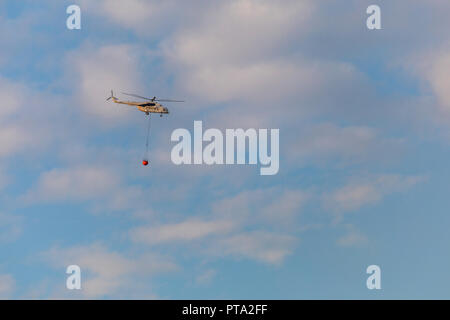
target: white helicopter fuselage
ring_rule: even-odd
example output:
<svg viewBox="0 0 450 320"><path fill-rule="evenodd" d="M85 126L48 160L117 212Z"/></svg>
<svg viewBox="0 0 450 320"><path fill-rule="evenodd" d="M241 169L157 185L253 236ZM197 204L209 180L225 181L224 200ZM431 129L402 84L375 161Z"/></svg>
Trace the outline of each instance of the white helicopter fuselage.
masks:
<svg viewBox="0 0 450 320"><path fill-rule="evenodd" d="M164 107L164 106L157 102L147 101L149 102L141 102L125 101L121 101L114 97L112 98L114 102L120 104L124 104L132 106L136 106L137 109L147 114L151 113L168 114L169 112L168 108Z"/></svg>

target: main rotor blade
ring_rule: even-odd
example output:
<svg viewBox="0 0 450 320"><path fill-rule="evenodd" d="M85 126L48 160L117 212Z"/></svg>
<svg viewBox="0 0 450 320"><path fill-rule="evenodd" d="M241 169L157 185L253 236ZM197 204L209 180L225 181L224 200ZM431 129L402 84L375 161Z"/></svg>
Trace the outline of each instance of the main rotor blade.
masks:
<svg viewBox="0 0 450 320"><path fill-rule="evenodd" d="M184 101L176 100L164 99L155 99L155 101L168 102L186 102Z"/></svg>
<svg viewBox="0 0 450 320"><path fill-rule="evenodd" d="M137 98L146 99L144 100L154 101L154 99L150 98L143 97L135 94L131 94L122 92L122 94L129 95L127 96L132 96Z"/></svg>

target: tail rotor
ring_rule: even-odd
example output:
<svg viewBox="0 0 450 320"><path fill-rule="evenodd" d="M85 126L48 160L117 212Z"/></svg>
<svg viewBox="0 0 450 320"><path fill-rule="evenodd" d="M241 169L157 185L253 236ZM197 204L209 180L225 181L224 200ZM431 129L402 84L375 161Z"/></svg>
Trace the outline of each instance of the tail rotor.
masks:
<svg viewBox="0 0 450 320"><path fill-rule="evenodd" d="M113 90L111 90L111 96L106 99L106 101L109 101L110 99L114 99L112 100L116 99L113 94Z"/></svg>

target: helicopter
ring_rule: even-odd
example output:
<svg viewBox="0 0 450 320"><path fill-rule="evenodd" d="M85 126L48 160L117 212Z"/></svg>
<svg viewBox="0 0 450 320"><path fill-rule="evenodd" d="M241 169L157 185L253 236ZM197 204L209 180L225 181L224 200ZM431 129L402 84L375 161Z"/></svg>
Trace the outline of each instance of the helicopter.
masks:
<svg viewBox="0 0 450 320"><path fill-rule="evenodd" d="M163 106L158 102L185 102L183 101L177 100L163 99L159 99L155 97L151 98L148 98L134 94L127 93L121 92L123 94L137 98L146 100L148 100L144 102L126 101L122 101L116 98L113 93L113 90L111 90L111 96L106 99L108 102L111 98L114 103L124 104L137 107L137 109L143 112L147 115L151 113L159 113L161 118L165 114L169 114L168 108Z"/></svg>
<svg viewBox="0 0 450 320"><path fill-rule="evenodd" d="M127 93L121 92L123 94L141 99L148 100L144 102L126 101L122 101L114 96L113 90L111 90L111 96L106 99L107 102L112 99L114 103L123 104L134 106L139 110L145 113L148 117L148 123L146 141L146 150L144 156L144 158L142 162L143 166L147 166L149 163L148 156L149 158L149 146L150 124L150 120L151 118L150 113L159 113L161 118L164 114L168 114L169 112L168 108L165 107L158 102L185 102L180 100L160 99L155 98L157 97L148 98L134 94Z"/></svg>

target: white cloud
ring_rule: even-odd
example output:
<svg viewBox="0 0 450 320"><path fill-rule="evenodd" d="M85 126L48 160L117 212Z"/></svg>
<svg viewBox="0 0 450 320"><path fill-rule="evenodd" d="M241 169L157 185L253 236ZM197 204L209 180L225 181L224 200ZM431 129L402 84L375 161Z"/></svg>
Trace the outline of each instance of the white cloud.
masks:
<svg viewBox="0 0 450 320"><path fill-rule="evenodd" d="M10 298L15 289L15 280L12 275L8 274L0 274L0 299L6 299Z"/></svg>
<svg viewBox="0 0 450 320"><path fill-rule="evenodd" d="M207 10L203 9L196 20L191 25L180 30L171 41L165 44L168 56L188 67L227 65L242 66L246 63L264 60L268 57L276 56L282 50L287 48L294 39L298 41L308 28L308 21L314 8L314 2L310 1L287 0L282 2L271 0L260 1L252 0L232 0L234 1L218 2Z"/></svg>
<svg viewBox="0 0 450 320"><path fill-rule="evenodd" d="M425 54L419 58L420 62L412 59L417 71L424 77L428 84L437 101L437 105L438 109L435 111L439 111L439 116L443 116L450 117L450 81L448 75L450 72L450 54L447 48L443 50L435 50L430 54Z"/></svg>
<svg viewBox="0 0 450 320"><path fill-rule="evenodd" d="M137 256L127 256L118 252L110 251L100 244L94 244L87 246L82 246L67 248L54 248L43 254L43 258L53 266L64 270L68 266L73 264L77 265L81 268L82 276L82 285L81 296L88 298L99 298L107 296L121 296L122 290L128 290L134 286L137 282L141 282L143 277L147 277L157 273L173 271L177 269L176 265L166 258L153 254L144 254Z"/></svg>
<svg viewBox="0 0 450 320"><path fill-rule="evenodd" d="M101 198L111 194L111 192L116 190L120 184L120 178L114 171L109 168L85 166L80 167L52 169L52 170L42 173L35 187L27 196L31 201L68 201L72 200L79 201Z"/></svg>
<svg viewBox="0 0 450 320"><path fill-rule="evenodd" d="M12 124L14 125L1 126L0 131L0 157L10 156L18 152L26 149L34 140L30 133L24 128L20 126Z"/></svg>
<svg viewBox="0 0 450 320"><path fill-rule="evenodd" d="M352 181L331 193L324 196L324 202L326 207L331 210L338 212L355 211L366 205L371 205L379 202L387 195L397 192L401 192L411 187L424 180L424 177L416 176L386 175L379 175L368 179Z"/></svg>
<svg viewBox="0 0 450 320"><path fill-rule="evenodd" d="M135 185L128 184L123 178L120 173L123 169L119 166L108 165L102 166L84 163L75 163L67 167L53 169L41 173L37 181L20 199L24 201L28 204L41 203L60 203L67 202L71 203L76 202L89 204L90 210L94 213L100 213L138 209L143 210L145 203L145 192L142 186L137 184Z"/></svg>
<svg viewBox="0 0 450 320"><path fill-rule="evenodd" d="M197 276L195 280L198 285L203 285L210 284L213 280L217 274L217 271L213 269L209 269Z"/></svg>
<svg viewBox="0 0 450 320"><path fill-rule="evenodd" d="M4 118L18 111L20 106L24 102L22 96L26 89L20 85L13 83L2 78L0 78L0 122Z"/></svg>
<svg viewBox="0 0 450 320"><path fill-rule="evenodd" d="M271 203L262 208L261 209L261 216L267 219L272 222L283 222L290 223L294 221L295 217L300 214L302 208L309 199L310 195L306 192L299 190L286 190L279 195L280 196L274 198Z"/></svg>
<svg viewBox="0 0 450 320"><path fill-rule="evenodd" d="M34 113L38 104L35 103L31 105L29 102L38 99L36 94L27 87L23 85L0 77L0 158L5 158L27 150L33 149L44 146L50 138L48 134L48 123L37 121L41 116L36 116L34 121L30 121L27 115ZM45 114L46 112L41 110L39 114Z"/></svg>
<svg viewBox="0 0 450 320"><path fill-rule="evenodd" d="M202 14L188 24L179 28L161 43L161 50L168 73L173 74L177 91L190 102L189 108L196 110L210 109L212 104L220 104L220 108L214 108L212 112L206 115L209 124L218 127L252 127L282 126L287 134L296 135L292 129L297 128L301 122L306 121L312 116L334 114L338 117L343 114L357 115L364 112L360 104L372 100L373 94L368 77L347 60L338 60L327 54L308 54L301 49L310 43L318 4L313 1L271 1L237 0L223 2L213 7L201 10Z"/></svg>
<svg viewBox="0 0 450 320"><path fill-rule="evenodd" d="M0 41L2 44L2 49L0 53L0 65L7 66L12 64L16 65L24 63L21 59L17 59L17 53L26 50L31 50L36 43L39 43L44 38L43 33L36 34L32 31L36 26L42 24L42 20L49 14L48 10L20 10L17 15L12 16L7 13L6 10L1 10L0 15ZM12 38L11 33L13 29L14 35ZM42 3L44 7L46 4Z"/></svg>
<svg viewBox="0 0 450 320"><path fill-rule="evenodd" d="M187 73L181 75L180 83L189 93L211 102L228 102L238 99L254 102L262 102L267 101L271 103L277 100L287 101L297 96L315 94L320 86L328 86L329 80L335 77L328 77L331 73L338 74L343 78L356 78L350 65L314 62L306 62L299 60L285 60L249 63L244 66L228 65L202 65L196 66L194 71L189 69ZM282 105L276 107L283 109L290 106Z"/></svg>
<svg viewBox="0 0 450 320"><path fill-rule="evenodd" d="M200 249L200 253L209 256L219 256L223 259L227 256L250 259L270 264L281 264L287 255L291 253L297 241L296 237L279 233L295 228L297 220L303 206L309 198L309 194L303 191L278 188L269 188L242 192L235 196L223 199L212 204L211 213L200 218L190 218L182 222L169 224L157 224L135 228L130 231L132 241L152 246L172 244L181 244L192 250ZM259 227L261 231L249 231ZM266 230L275 228L275 232Z"/></svg>
<svg viewBox="0 0 450 320"><path fill-rule="evenodd" d="M289 148L288 155L290 159L296 163L311 164L324 163L329 164L329 160L334 163L354 163L382 158L387 154L392 155L393 151L398 151L403 142L401 139L389 139L381 137L378 130L365 126L356 126L340 127L330 123L324 123L305 129L295 141L290 142L296 144L296 148Z"/></svg>
<svg viewBox="0 0 450 320"><path fill-rule="evenodd" d="M10 214L0 213L0 243L9 242L16 240L21 235L23 230L22 225L22 217Z"/></svg>
<svg viewBox="0 0 450 320"><path fill-rule="evenodd" d="M260 231L255 231L251 232L243 233L224 238L219 241L217 245L212 248L216 255L230 255L239 258L255 259L262 262L270 264L281 264L288 255L292 253L297 239L292 236Z"/></svg>
<svg viewBox="0 0 450 320"><path fill-rule="evenodd" d="M163 52L168 64L177 75L180 88L201 99L210 102L228 102L240 99L256 102L274 101L308 93L329 78L330 74L338 73L341 82L354 72L349 64L306 60L296 55L286 54L292 46L292 42L301 41L303 34L309 32L308 23L314 9L314 3L310 1L267 1L240 0L224 2L207 12L191 26L180 30L170 39L163 43ZM277 110L287 106L277 106Z"/></svg>
<svg viewBox="0 0 450 320"><path fill-rule="evenodd" d="M6 174L5 169L0 164L0 191L4 188L5 188L8 183L10 182L10 178L8 174Z"/></svg>
<svg viewBox="0 0 450 320"><path fill-rule="evenodd" d="M364 245L368 243L368 238L362 233L356 229L351 225L347 225L348 232L337 240L337 245L344 247L359 247Z"/></svg>
<svg viewBox="0 0 450 320"><path fill-rule="evenodd" d="M131 230L131 237L133 241L145 243L150 245L174 242L184 242L202 239L209 236L228 233L232 230L234 226L232 222L224 220L222 221L211 221L189 220L180 223L146 227L141 227Z"/></svg>
<svg viewBox="0 0 450 320"><path fill-rule="evenodd" d="M215 202L212 206L212 211L215 216L222 219L231 219L236 222L244 225L248 224L253 225L256 223L268 223L278 225L286 225L292 223L300 214L303 206L309 198L309 193L299 190L291 190L278 187L273 188L250 190L243 191L236 195Z"/></svg>
<svg viewBox="0 0 450 320"><path fill-rule="evenodd" d="M245 63L224 63L220 61L208 63L202 60L188 63L182 60L187 58L184 53L178 53L183 59L178 59L167 53L168 63L173 67L177 77L178 87L188 95L192 95L201 102L214 103L224 102L233 103L230 107L237 106L233 113L228 110L228 114L245 116L249 113L255 115L277 116L281 113L288 112L291 116L287 120L306 112L311 114L318 113L328 102L329 96L341 96L354 91L354 83L366 84L367 80L355 67L348 63L314 59L306 59L297 55L280 58L276 57L260 61L256 59L251 59ZM204 105L200 103L194 107L199 108ZM361 94L367 91L367 89L362 89ZM313 101L316 107L311 109ZM328 92L325 97L322 92Z"/></svg>
<svg viewBox="0 0 450 320"><path fill-rule="evenodd" d="M94 14L98 16L102 19L113 23L120 27L134 31L140 36L150 37L170 32L171 27L180 23L188 12L196 7L195 1L183 2L172 0L129 0L125 2L120 0L100 0L96 1L80 0L80 4L87 14Z"/></svg>
<svg viewBox="0 0 450 320"><path fill-rule="evenodd" d="M97 48L87 45L81 50L71 53L68 59L68 63L71 67L71 72L76 75L75 82L71 85L75 86L78 99L83 111L89 115L94 116L106 121L123 121L127 120L127 113L132 107L124 105L117 105L110 101L106 103L106 98L110 96L110 90L115 90L115 96L120 97L120 91L140 91L142 87L142 81L138 65L139 63L138 52L143 51L130 45L110 45Z"/></svg>

